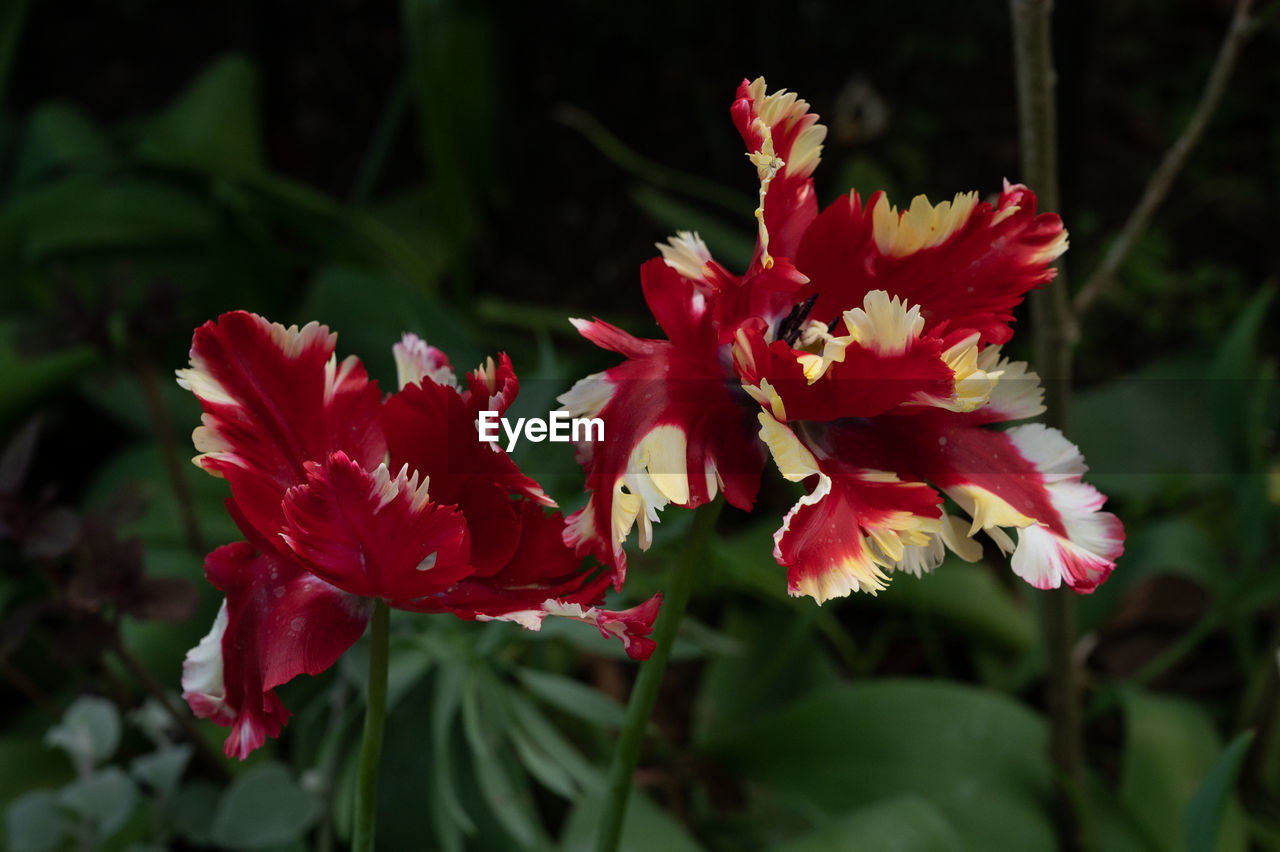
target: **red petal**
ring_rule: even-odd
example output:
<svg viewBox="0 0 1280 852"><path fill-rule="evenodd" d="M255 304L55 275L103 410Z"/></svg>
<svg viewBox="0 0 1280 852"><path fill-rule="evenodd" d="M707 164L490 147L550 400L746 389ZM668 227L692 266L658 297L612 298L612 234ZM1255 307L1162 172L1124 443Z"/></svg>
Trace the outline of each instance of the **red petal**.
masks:
<svg viewBox="0 0 1280 852"><path fill-rule="evenodd" d="M224 746L227 755L243 759L269 737L276 737L290 714L273 690L302 672L314 675L329 668L362 634L371 611L369 602L344 593L269 550L260 550L246 541L220 547L206 558L205 569L209 580L226 594L226 601L210 635L188 654L183 677L184 697L197 715L232 728Z"/></svg>
<svg viewBox="0 0 1280 852"><path fill-rule="evenodd" d="M468 388L461 396L465 407L474 414L484 410L497 411L501 416L518 395L519 387L518 380L507 353L500 353L497 365L491 357L483 365L467 374Z"/></svg>
<svg viewBox="0 0 1280 852"><path fill-rule="evenodd" d="M1012 563L1015 573L1039 588L1057 587L1064 582L1081 593L1091 591L1108 576L1123 551L1124 530L1116 516L1100 510L1106 498L1081 479L1087 468L1078 450L1057 431L1036 423L998 431L969 426L963 415L939 416L900 423L892 438L918 473L945 491L974 517L973 531L986 528L1006 549L1015 545L1001 530L1016 530L1018 538Z"/></svg>
<svg viewBox="0 0 1280 852"><path fill-rule="evenodd" d="M414 334L406 333L402 337L402 341L393 346L393 353L397 369L398 387L402 388L409 384L418 383L425 379L438 384L456 387L457 381L448 357L444 352L428 344Z"/></svg>
<svg viewBox="0 0 1280 852"><path fill-rule="evenodd" d="M891 474L861 469L836 458L823 458L819 463L820 475L811 481L815 489L794 506L775 535L775 558L788 569L788 588L791 595L810 595L820 602L859 590L875 593L887 585L888 578L882 569L891 570L903 559L905 548L927 546L939 527L941 497L924 483L899 480Z"/></svg>
<svg viewBox="0 0 1280 852"><path fill-rule="evenodd" d="M816 381L810 383L798 359L804 354L780 340L767 345L758 328L743 331L735 348L735 364L744 384L758 387L766 379L784 403L787 420L795 421L825 421L853 417L868 418L880 415L925 394L950 395L953 385L953 373L941 358L941 342L936 339L914 340L902 353L881 353L856 342L845 348L843 361L832 363Z"/></svg>
<svg viewBox="0 0 1280 852"><path fill-rule="evenodd" d="M719 346L711 312L704 312L697 327L690 326L682 335L683 345L661 340L639 340L600 323L578 326L589 339L631 355L630 359L600 376L586 377L561 399L572 416L598 417L604 421L604 440L579 446L579 460L587 470L587 489L593 493L586 507L570 518L567 541L581 553L588 551L617 569L616 582L621 582L626 570L622 543L634 522L641 526L641 547L648 547L650 525L669 501L690 508L709 501L722 487L729 502L745 510L753 504L763 464L763 449L755 439L753 416L737 383L726 370L727 349ZM647 274L663 278L667 273L647 263ZM680 293L675 288L651 287L650 293Z"/></svg>
<svg viewBox="0 0 1280 852"><path fill-rule="evenodd" d="M411 385L389 398L382 409L392 468L404 465L430 479L432 500L460 508L472 533L472 564L477 573L486 574L499 569L509 559L518 539L518 526L508 495L523 495L545 505L552 504L535 481L523 474L498 445L479 440L475 412L469 410L461 395L452 388L427 382L423 386Z"/></svg>
<svg viewBox="0 0 1280 852"><path fill-rule="evenodd" d="M281 501L288 488L305 482L304 462L325 459L339 449L364 467L372 468L382 461L386 446L379 424L380 393L357 359L349 358L339 364L332 357L337 336L314 322L300 330L271 323L259 316L238 310L196 329L190 354L191 368L178 371L179 382L200 398L205 414L193 437L203 454L196 459L205 470L228 479L240 509L261 535L271 541L284 522Z"/></svg>
<svg viewBox="0 0 1280 852"><path fill-rule="evenodd" d="M808 103L783 90L768 95L763 77L753 81L743 80L731 109L731 116L750 153L756 154L771 147L774 155L785 164L769 181L763 207L763 224L769 240L768 251L771 255L793 258L802 235L817 213L817 202L810 177L819 160L826 128L817 123L817 115L808 112ZM758 269L763 260L764 250L763 242L758 246L752 266Z"/></svg>
<svg viewBox="0 0 1280 852"><path fill-rule="evenodd" d="M482 617L501 617L506 613L538 607L550 597L589 605L601 602L609 583L608 575L598 570L582 570L582 560L563 543L565 521L559 512L549 515L539 506L529 501L518 501L519 518L514 525L520 539L508 562L489 575L471 575L437 596L402 607L421 611L438 612L448 611L467 619Z"/></svg>
<svg viewBox="0 0 1280 852"><path fill-rule="evenodd" d="M605 637L619 637L632 659L647 659L655 645L649 638L660 600L660 595L633 609L617 612L599 608L611 578L597 568L583 570L580 559L563 543L565 523L560 513L547 515L541 507L529 501L520 501L521 533L519 545L510 562L494 575L468 577L445 592L403 608L434 612L447 611L465 619L512 621L537 631L546 615L568 617L595 625Z"/></svg>
<svg viewBox="0 0 1280 852"><path fill-rule="evenodd" d="M292 488L286 495L284 509L288 524L282 537L301 563L319 577L355 596L382 598L391 601L424 597L445 589L470 572L468 531L460 511L429 500L427 483L403 469L393 478L384 464L369 474L340 452L335 454L323 465L308 462L308 484Z"/></svg>
<svg viewBox="0 0 1280 852"><path fill-rule="evenodd" d="M981 332L983 343L1003 343L1011 337L1012 312L1027 291L1050 280L1055 273L1049 264L1065 249L1065 233L1057 214L1035 215L1035 196L1023 186L1007 186L995 206L979 201L966 215L941 224L942 241L897 256L881 249L884 233L877 239L874 211L884 194L875 193L864 208L856 192L838 200L821 213L806 231L798 250L797 266L811 281L799 296L818 295L812 316L823 321L861 303L867 291L881 289L923 308L926 336L946 328L948 345L972 329Z"/></svg>
<svg viewBox="0 0 1280 852"><path fill-rule="evenodd" d="M605 638L615 637L622 641L626 652L632 659L642 661L649 658L656 646L656 642L649 638L661 604L662 594L656 594L644 603L623 611L614 611L551 599L536 608L506 613L491 619L516 622L528 629L539 630L545 617L550 616L569 618L595 626ZM480 620L492 620L486 616L481 616Z"/></svg>

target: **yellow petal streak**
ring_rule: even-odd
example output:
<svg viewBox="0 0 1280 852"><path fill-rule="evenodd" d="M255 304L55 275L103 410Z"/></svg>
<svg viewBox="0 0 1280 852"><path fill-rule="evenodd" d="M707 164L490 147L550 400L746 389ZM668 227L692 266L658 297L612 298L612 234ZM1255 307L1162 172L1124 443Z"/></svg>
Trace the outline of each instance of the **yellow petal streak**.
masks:
<svg viewBox="0 0 1280 852"><path fill-rule="evenodd" d="M675 425L668 424L653 428L634 448L628 460L627 472L615 482L612 518L613 544L618 548L638 521L640 549L648 549L652 540L652 524L658 521L658 512L669 503L687 504L690 498L687 468L687 444L685 432Z"/></svg>
<svg viewBox="0 0 1280 852"><path fill-rule="evenodd" d="M773 458L783 476L790 481L797 482L820 472L816 459L810 450L806 448L790 428L777 420L767 412L762 411L757 415L761 425L759 436L768 447ZM829 480L824 473L823 478L827 480L829 489Z"/></svg>
<svg viewBox="0 0 1280 852"><path fill-rule="evenodd" d="M775 420L781 423L785 423L787 419L784 403L777 392L765 378L758 387L744 384L743 389L756 401L761 405L769 408ZM762 411L761 417L765 416Z"/></svg>
<svg viewBox="0 0 1280 852"><path fill-rule="evenodd" d="M1012 527L1023 528L1035 523L1035 520L1018 511L1001 497L988 490L974 484L963 484L952 487L948 492L961 508L973 518L969 533L970 537L978 531L984 529L989 531L996 527Z"/></svg>
<svg viewBox="0 0 1280 852"><path fill-rule="evenodd" d="M873 211L873 236L881 253L893 257L901 257L942 243L959 230L971 215L978 202L978 193L958 193L952 202L944 201L933 207L924 195L915 196L909 209L901 213L887 201L887 197L881 196Z"/></svg>
<svg viewBox="0 0 1280 852"><path fill-rule="evenodd" d="M905 301L897 297L891 297L885 290L872 290L864 296L863 306L845 312L843 317L849 333L837 337L828 333L822 323L812 323L807 327L801 340L802 346L807 339L812 347L817 340L822 342L822 353L800 355L798 359L810 384L821 378L833 363L844 362L848 347L855 343L880 355L895 356L903 354L914 340L918 339L923 330L924 322L919 305L908 307Z"/></svg>
<svg viewBox="0 0 1280 852"><path fill-rule="evenodd" d="M759 77L749 85L749 94L756 116L751 125L751 130L763 139L758 149L747 153L748 158L756 168L760 183L759 204L754 214L758 222L760 248L763 268L771 268L774 262L768 251L769 234L764 221L764 207L769 184L786 167L790 176L804 178L811 174L819 161L826 127L816 123L816 116L808 115L809 103L784 90L767 95L765 78ZM797 121L807 124L793 140L789 154L790 163L784 161L776 154L773 136L773 128L789 130Z"/></svg>
<svg viewBox="0 0 1280 852"><path fill-rule="evenodd" d="M975 332L942 353L942 359L953 372L954 380L953 391L950 397L945 398L921 394L914 399L913 403L933 406L956 412L970 412L987 404L998 384L1004 370L994 368L998 365L998 347L990 347L980 352L978 345L980 335ZM995 349L994 356L987 354Z"/></svg>
<svg viewBox="0 0 1280 852"><path fill-rule="evenodd" d="M856 552L816 573L807 573L799 577L791 592L792 596L809 595L820 604L831 598L846 596L854 591L864 591L874 595L888 586L887 570L893 570L901 564L910 548L928 547L935 535L942 532L942 519L917 516L908 512L894 512L876 520L875 525L863 527L866 531ZM763 411L757 415L761 425L760 435L785 479L798 482L816 474L819 479L813 491L800 499L787 514L781 528L774 533L775 557L780 557L780 542L789 530L791 522L801 508L815 505L831 493L832 481L829 475L821 471L816 458L788 426ZM866 470L858 474L865 481L899 483L899 478L891 472ZM903 487L928 487L916 484L903 484Z"/></svg>

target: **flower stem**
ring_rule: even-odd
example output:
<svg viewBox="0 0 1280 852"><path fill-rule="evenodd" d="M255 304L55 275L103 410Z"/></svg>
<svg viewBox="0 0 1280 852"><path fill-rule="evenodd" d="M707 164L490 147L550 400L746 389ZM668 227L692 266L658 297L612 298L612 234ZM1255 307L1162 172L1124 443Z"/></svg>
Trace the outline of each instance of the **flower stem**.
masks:
<svg viewBox="0 0 1280 852"><path fill-rule="evenodd" d="M368 698L358 771L354 832L352 852L373 852L374 842L378 774L382 744L386 704L388 659L389 608L384 600L376 601L370 629L370 657Z"/></svg>
<svg viewBox="0 0 1280 852"><path fill-rule="evenodd" d="M596 852L614 852L618 848L634 774L645 732L655 704L674 640L686 609L697 573L723 502L715 501L697 511L685 542L682 557L671 574L653 636L657 646L652 655L641 667L632 690L609 776L607 793Z"/></svg>

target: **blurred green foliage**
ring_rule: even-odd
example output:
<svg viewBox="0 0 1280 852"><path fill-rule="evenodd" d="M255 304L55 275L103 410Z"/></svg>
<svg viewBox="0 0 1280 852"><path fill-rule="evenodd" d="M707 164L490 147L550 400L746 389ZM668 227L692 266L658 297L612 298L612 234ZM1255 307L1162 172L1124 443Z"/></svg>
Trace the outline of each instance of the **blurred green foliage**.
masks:
<svg viewBox="0 0 1280 852"><path fill-rule="evenodd" d="M239 16L278 14L289 23L264 47L205 33L192 55L167 60L194 72L129 79L142 94L115 111L102 106L115 72L47 57L86 25L21 1L0 10L0 437L4 542L0 542L0 801L7 849L337 849L349 838L364 659L360 644L332 671L282 688L296 714L283 738L242 766L222 760L214 727L183 728L172 718L182 656L207 629L218 595L202 584L196 618L165 624L109 598L94 614L61 606L56 582L75 547L100 555L136 547L146 578L200 580L204 552L238 536L223 507L224 486L187 464L199 407L170 380L197 324L242 307L286 323L328 322L385 388L395 382L390 347L405 330L423 335L465 370L500 349L511 352L525 388L516 415L548 409L574 379L611 362L574 340L564 317L598 314L647 334L635 269L668 232L696 228L726 265L742 268L753 249L753 187L726 118L731 87L746 74L801 92L832 125L818 187L825 200L850 187L938 197L1015 177L1016 145L1002 7L802 5L776 21L725 4L604 11L569 3L560 22L548 10L446 0L406 0L396 8L347 3L315 57L296 58L319 13L290 4L232 5ZM1070 431L1128 528L1128 552L1110 580L1081 605L1091 825L1099 850L1280 849L1280 750L1275 739L1280 598L1274 482L1279 475L1274 319L1280 116L1264 114L1280 70L1246 66L1187 176L1084 329ZM767 481L759 520L728 511L701 577L650 735L622 846L628 850L1053 849L1037 596L994 558L822 607L787 597L770 538L791 492ZM396 614L379 832L382 849L589 849L632 665L582 624L548 624L542 632ZM1196 95L1223 21L1195 4L1080 4L1060 13L1066 219L1074 234L1066 280L1085 276ZM660 589L688 520L667 512L652 551L633 556L624 605ZM517 455L568 509L581 500L581 478L570 452L535 456L526 444ZM161 12L148 2L105 4L89 19L131 32ZM102 621L119 637L70 656L57 637ZM348 92L338 85L363 62L387 70L381 88ZM344 148L302 131L326 116L358 141ZM319 80L300 106L280 94L306 79ZM1270 22L1249 49L1262 57L1278 37ZM108 517L110 547L83 531ZM39 86L41 71L81 87ZM361 50L342 53L343 22Z"/></svg>

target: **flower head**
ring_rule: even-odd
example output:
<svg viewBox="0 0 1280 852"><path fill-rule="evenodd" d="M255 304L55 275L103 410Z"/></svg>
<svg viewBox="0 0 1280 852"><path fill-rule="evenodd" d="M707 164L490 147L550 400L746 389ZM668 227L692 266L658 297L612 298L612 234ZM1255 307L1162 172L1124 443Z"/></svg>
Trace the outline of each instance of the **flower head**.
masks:
<svg viewBox="0 0 1280 852"><path fill-rule="evenodd" d="M566 616L593 624L606 636L619 637L632 657L648 657L658 597L623 613L598 608L610 580L608 573L581 570L581 561L563 542L564 519L545 510L555 503L496 446L478 440L475 422L479 410L505 411L519 391L516 376L505 354L469 374L461 390L445 354L409 334L395 349L401 389L385 399L355 357L335 358L336 335L316 323L290 329L239 310L195 330L189 368L178 371L179 383L198 397L205 413L193 435L199 467L230 482L228 508L247 540L217 548L205 561L206 576L226 597L210 633L186 656L183 693L196 714L232 728L225 752L242 758L278 732L290 715L273 690L298 674L324 671L361 636L378 597L397 609L450 613L469 619L513 621L536 631L546 615Z"/></svg>
<svg viewBox="0 0 1280 852"><path fill-rule="evenodd" d="M774 557L788 569L789 592L822 601L858 590L877 593L899 569L919 574L937 567L947 548L972 561L982 553L973 536L982 531L1012 557L1013 571L1040 589L1062 585L1089 592L1107 577L1123 547L1123 529L1117 517L1099 510L1105 498L1080 478L1087 468L1078 450L1056 430L1033 424L998 430L991 426L1043 413L1038 376L999 352L1012 335L1013 311L1028 290L1048 282L1068 239L1057 214L1036 214L1032 191L1007 183L994 203L968 192L933 206L922 195L901 211L878 191L865 202L853 191L819 213L811 175L819 161L825 130L803 101L784 91L771 94L761 78L741 85L730 111L760 180L756 251L745 274L735 275L716 262L696 233L679 232L640 270L644 295L667 339L639 339L601 320L573 320L584 337L625 357L620 365L582 380L560 400L570 412L604 418L609 441L579 448L591 499L567 522L566 542L613 565L618 583L625 574L624 542L635 525L646 548L659 512L669 503L692 508L723 492L729 503L747 510L753 505L768 451L784 477L807 488L775 534ZM962 520L944 505L944 494L970 519Z"/></svg>

